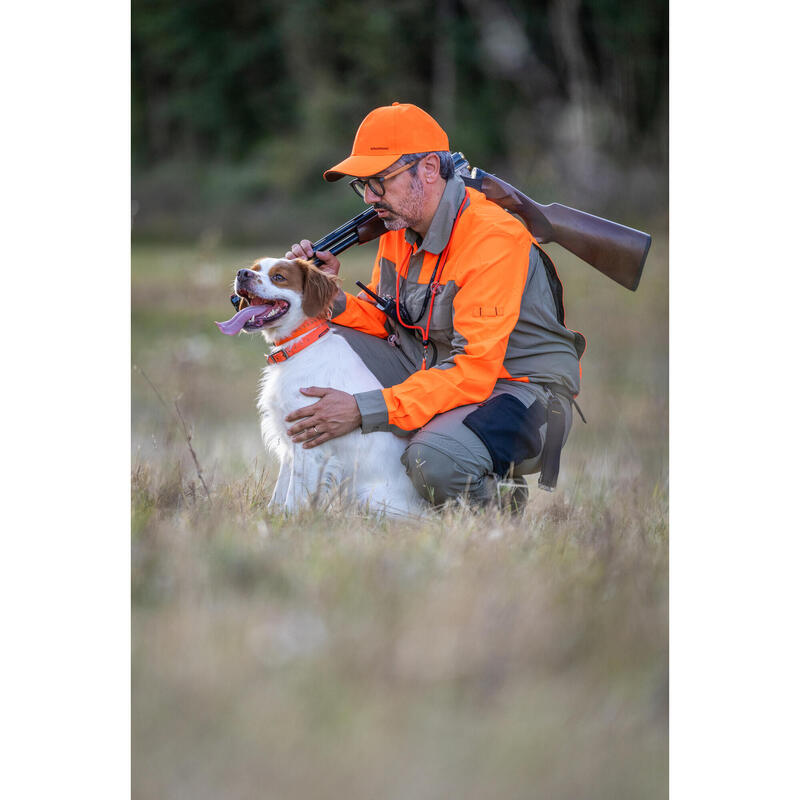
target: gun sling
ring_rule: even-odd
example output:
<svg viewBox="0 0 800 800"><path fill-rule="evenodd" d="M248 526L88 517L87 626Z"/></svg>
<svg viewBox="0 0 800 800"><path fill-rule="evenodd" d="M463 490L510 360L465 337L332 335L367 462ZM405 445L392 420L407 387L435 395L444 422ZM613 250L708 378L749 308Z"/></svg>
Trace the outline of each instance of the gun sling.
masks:
<svg viewBox="0 0 800 800"><path fill-rule="evenodd" d="M584 423L586 419L572 394L563 385L551 383L544 385L548 396L548 401L546 414L547 424L545 439L542 450L540 473L538 484L539 488L548 491L555 491L560 468L560 455L564 439L565 427L565 417L562 406L558 399L559 395L575 407Z"/></svg>

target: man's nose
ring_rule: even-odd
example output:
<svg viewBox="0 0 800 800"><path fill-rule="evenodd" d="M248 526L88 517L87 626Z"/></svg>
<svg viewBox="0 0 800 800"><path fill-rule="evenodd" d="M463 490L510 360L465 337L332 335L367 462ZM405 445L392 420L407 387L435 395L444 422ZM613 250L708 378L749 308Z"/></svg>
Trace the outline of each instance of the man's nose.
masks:
<svg viewBox="0 0 800 800"><path fill-rule="evenodd" d="M381 196L372 191L368 184L364 189L364 197L363 197L365 204L372 205L377 202L379 202Z"/></svg>

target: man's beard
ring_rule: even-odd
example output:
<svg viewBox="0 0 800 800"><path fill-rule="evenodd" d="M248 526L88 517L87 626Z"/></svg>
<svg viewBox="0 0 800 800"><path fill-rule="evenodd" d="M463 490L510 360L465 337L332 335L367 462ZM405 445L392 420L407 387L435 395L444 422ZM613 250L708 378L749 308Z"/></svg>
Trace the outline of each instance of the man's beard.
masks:
<svg viewBox="0 0 800 800"><path fill-rule="evenodd" d="M381 203L374 204L374 209L383 209L391 215L382 219L384 225L387 230L399 230L405 228L413 229L415 224L421 223L424 197L422 182L419 176L413 176L408 196L401 205L396 208L391 208Z"/></svg>
<svg viewBox="0 0 800 800"><path fill-rule="evenodd" d="M410 223L401 217L394 216L392 217L385 217L382 221L386 229L390 231L413 227Z"/></svg>

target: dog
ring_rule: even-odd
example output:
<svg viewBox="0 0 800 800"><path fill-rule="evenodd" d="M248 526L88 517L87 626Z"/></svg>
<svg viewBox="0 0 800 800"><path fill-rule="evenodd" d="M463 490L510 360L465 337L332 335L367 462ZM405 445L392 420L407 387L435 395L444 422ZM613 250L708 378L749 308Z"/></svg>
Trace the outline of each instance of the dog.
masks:
<svg viewBox="0 0 800 800"><path fill-rule="evenodd" d="M263 372L257 406L261 416L261 431L265 446L279 458L280 469L268 511L294 513L306 508L327 508L338 499L378 516L407 517L424 515L424 505L399 461L405 445L401 438L389 432L362 433L357 430L307 449L292 441L287 432L286 415L310 402L298 389L312 385L335 388L351 394L383 388L343 337L338 335L324 320L339 289L339 279L323 272L306 260L262 258L248 268L238 270L233 289L240 299L240 310L226 323L216 323L222 332L231 335L241 331L262 333L268 344L278 347L267 358L269 362Z"/></svg>

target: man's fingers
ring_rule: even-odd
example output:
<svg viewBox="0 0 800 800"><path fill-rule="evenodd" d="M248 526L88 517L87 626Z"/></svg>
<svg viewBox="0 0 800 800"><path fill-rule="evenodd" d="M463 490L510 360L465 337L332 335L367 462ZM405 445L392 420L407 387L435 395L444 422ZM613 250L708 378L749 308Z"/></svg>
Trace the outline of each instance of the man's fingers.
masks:
<svg viewBox="0 0 800 800"><path fill-rule="evenodd" d="M313 415L315 411L315 407L318 403L313 403L313 404L297 409L285 417L285 422L295 422L293 421L304 419Z"/></svg>
<svg viewBox="0 0 800 800"><path fill-rule="evenodd" d="M308 430L307 435L303 440L303 448L307 449L310 448L315 447L335 437L327 431L321 430L318 425Z"/></svg>
<svg viewBox="0 0 800 800"><path fill-rule="evenodd" d="M293 260L297 258L311 259L314 254L312 243L307 239L303 239L300 243L296 243L292 245L290 250L285 253L285 258Z"/></svg>
<svg viewBox="0 0 800 800"><path fill-rule="evenodd" d="M292 251L295 257L298 258L311 259L314 254L312 244L308 239L304 239L299 243L292 245Z"/></svg>
<svg viewBox="0 0 800 800"><path fill-rule="evenodd" d="M339 259L329 251L317 251L316 254L317 258L321 261L321 269L322 271L332 275L337 276L339 273L341 265Z"/></svg>
<svg viewBox="0 0 800 800"><path fill-rule="evenodd" d="M333 438L335 438L326 433L323 433L310 440L303 443L303 448L307 449L315 447Z"/></svg>
<svg viewBox="0 0 800 800"><path fill-rule="evenodd" d="M306 442L314 440L315 444L319 443L318 439L322 436L327 436L327 432L320 429L318 425L301 429L296 435L292 435L292 441L296 443Z"/></svg>
<svg viewBox="0 0 800 800"><path fill-rule="evenodd" d="M287 430L287 434L293 438L313 428L312 421L308 416ZM319 423L317 423L318 427Z"/></svg>
<svg viewBox="0 0 800 800"><path fill-rule="evenodd" d="M284 418L287 423L297 422L286 430L294 443L312 441L314 446L346 434L355 429L362 421L353 395L328 387L311 386L299 389L304 395L321 398L314 403L293 411Z"/></svg>

